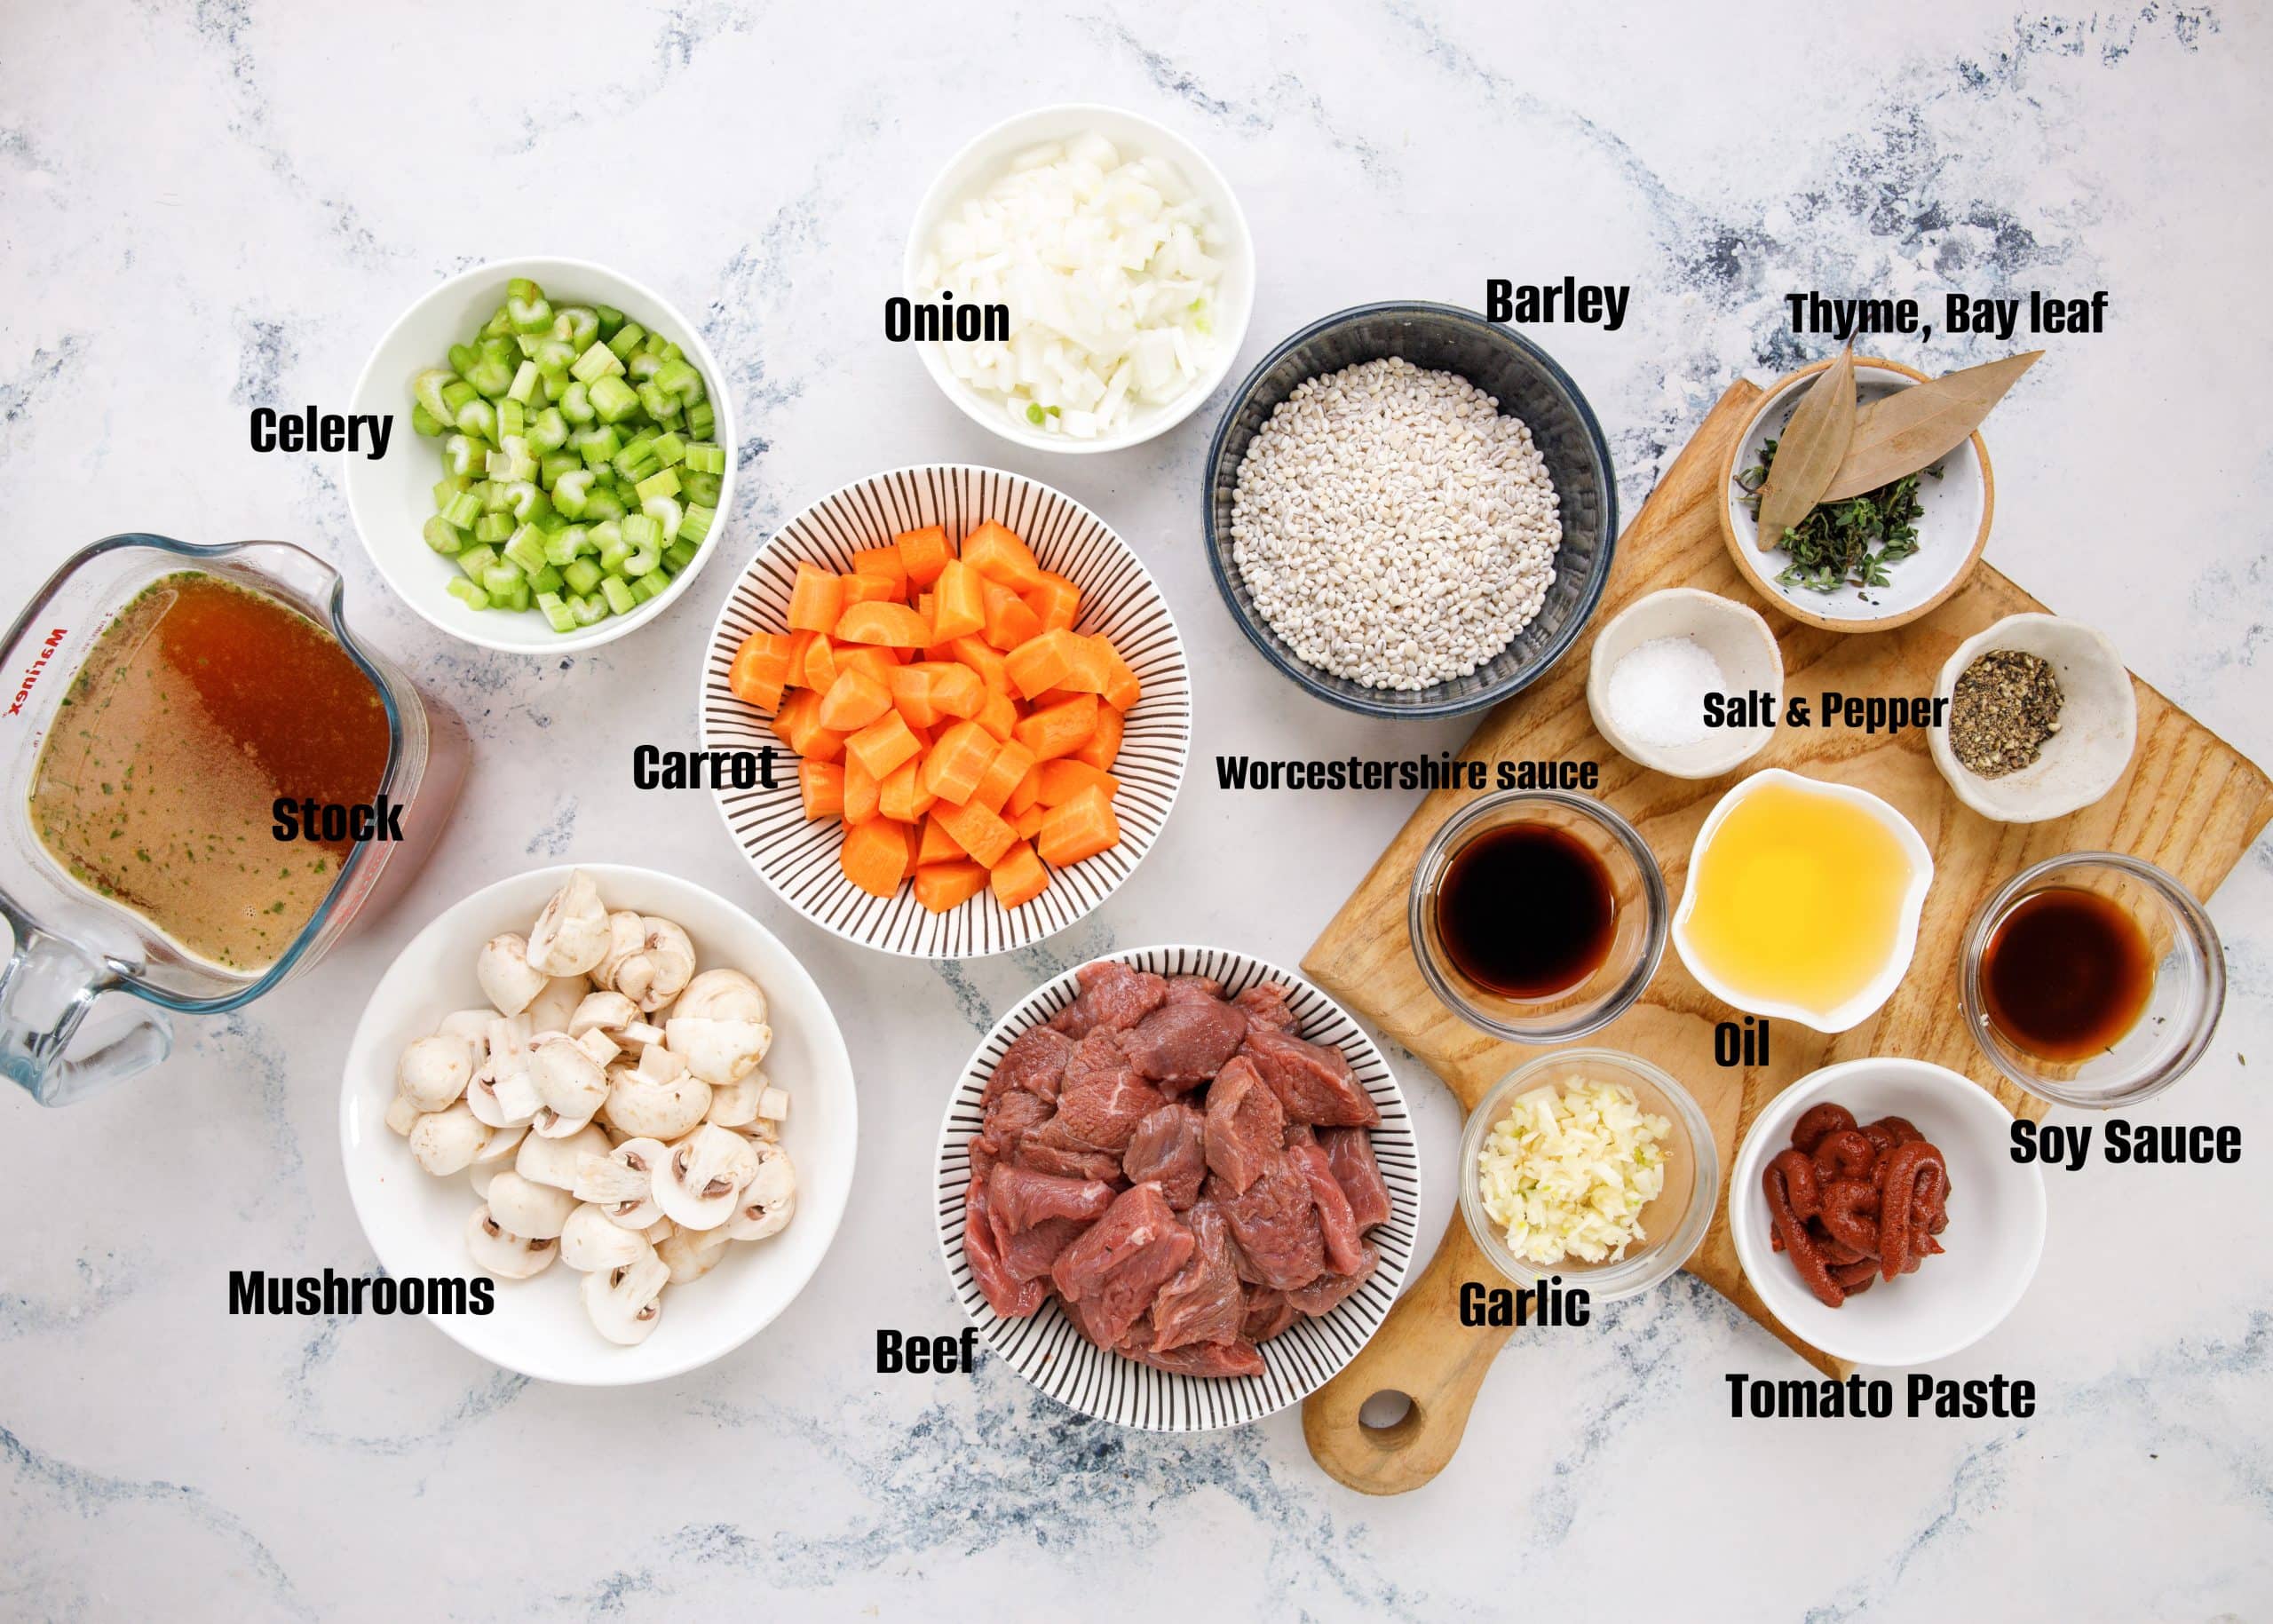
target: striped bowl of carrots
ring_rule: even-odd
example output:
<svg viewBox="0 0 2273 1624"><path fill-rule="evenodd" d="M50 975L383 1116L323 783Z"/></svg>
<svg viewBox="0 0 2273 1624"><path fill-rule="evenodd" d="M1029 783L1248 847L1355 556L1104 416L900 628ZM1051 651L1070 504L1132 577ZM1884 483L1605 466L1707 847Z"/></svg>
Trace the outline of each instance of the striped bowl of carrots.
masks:
<svg viewBox="0 0 2273 1624"><path fill-rule="evenodd" d="M1126 544L1093 514L1058 491L1014 473L968 465L925 465L884 472L836 491L793 519L745 571L724 606L705 658L701 706L706 749L777 749L775 785L715 791L727 829L756 870L783 899L817 923L861 945L914 957L968 957L1013 950L1068 927L1097 907L1132 873L1164 826L1182 780L1192 732L1189 679L1179 634L1156 585Z"/></svg>

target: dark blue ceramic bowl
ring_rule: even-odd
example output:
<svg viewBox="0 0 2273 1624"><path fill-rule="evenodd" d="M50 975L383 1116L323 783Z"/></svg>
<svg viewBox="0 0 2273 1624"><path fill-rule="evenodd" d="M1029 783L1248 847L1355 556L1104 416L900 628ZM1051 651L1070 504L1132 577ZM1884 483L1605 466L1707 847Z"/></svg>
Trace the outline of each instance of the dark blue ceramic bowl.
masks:
<svg viewBox="0 0 2273 1624"><path fill-rule="evenodd" d="M1482 709L1523 689L1546 671L1572 646L1599 601L1611 567L1617 528L1616 488L1611 456L1596 416L1572 380L1552 359L1525 338L1471 312L1442 305L1401 302L1359 306L1326 317L1288 337L1260 362L1243 382L1212 439L1205 501L1210 565L1224 600L1248 638L1282 672L1313 695L1350 710L1386 717L1441 717ZM1250 442L1274 410L1304 379L1390 356L1464 376L1527 424L1555 482L1563 528L1554 582L1538 614L1497 656L1473 674L1415 692L1370 688L1304 663L1259 614L1232 554L1232 511L1239 468Z"/></svg>

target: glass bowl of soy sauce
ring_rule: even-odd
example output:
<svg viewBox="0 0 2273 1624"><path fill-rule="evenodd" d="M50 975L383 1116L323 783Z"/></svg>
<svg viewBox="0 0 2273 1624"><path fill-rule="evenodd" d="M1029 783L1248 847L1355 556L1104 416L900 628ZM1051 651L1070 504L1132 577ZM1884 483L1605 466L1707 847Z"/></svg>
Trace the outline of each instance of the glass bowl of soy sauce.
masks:
<svg viewBox="0 0 2273 1624"><path fill-rule="evenodd" d="M1984 902L1968 926L1961 950L1961 1002L1967 1026L1987 1059L2017 1086L2055 1103L2089 1109L2117 1109L2147 1099L2178 1081L2204 1054L2222 1010L2226 977L2221 941L2200 902L2169 874L2144 860L2111 852L2076 852L2047 860L2020 873Z"/></svg>
<svg viewBox="0 0 2273 1624"><path fill-rule="evenodd" d="M1604 1027L1636 999L1656 972L1666 946L1670 910L1660 867L1641 836L1618 814L1592 797L1552 789L1488 795L1464 809L1438 831L1417 865L1409 894L1408 922L1414 955L1432 991L1470 1025L1509 1041L1530 1044L1564 1043Z"/></svg>

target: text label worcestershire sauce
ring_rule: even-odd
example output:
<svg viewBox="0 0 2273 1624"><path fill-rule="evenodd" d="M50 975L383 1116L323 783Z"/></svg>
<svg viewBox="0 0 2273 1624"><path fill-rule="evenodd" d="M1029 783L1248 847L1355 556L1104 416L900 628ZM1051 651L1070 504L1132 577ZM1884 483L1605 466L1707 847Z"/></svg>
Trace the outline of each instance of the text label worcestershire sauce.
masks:
<svg viewBox="0 0 2273 1624"><path fill-rule="evenodd" d="M272 803L281 796L348 804L371 802L385 772L390 733L378 690L328 632L287 605L209 574L170 574L144 589L99 635L60 705L35 771L29 808L33 828L48 853L79 883L135 911L188 955L238 972L258 972L281 956L329 892L352 842L278 844L270 835Z"/></svg>

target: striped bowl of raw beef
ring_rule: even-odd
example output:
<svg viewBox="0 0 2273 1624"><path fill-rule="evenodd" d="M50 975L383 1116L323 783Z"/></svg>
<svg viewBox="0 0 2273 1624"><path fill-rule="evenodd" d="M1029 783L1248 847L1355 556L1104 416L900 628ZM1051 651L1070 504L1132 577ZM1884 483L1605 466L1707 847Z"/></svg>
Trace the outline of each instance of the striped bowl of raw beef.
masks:
<svg viewBox="0 0 2273 1624"><path fill-rule="evenodd" d="M1192 700L1184 649L1165 599L1134 551L1095 514L1054 488L1011 472L970 465L936 464L902 468L858 481L821 498L789 521L742 573L724 603L703 662L699 709L704 749L735 751L783 746L767 715L735 696L728 679L739 647L751 633L783 631L799 564L840 573L852 570L854 551L891 544L896 535L939 525L956 542L989 519L1023 537L1042 567L1067 578L1081 594L1076 630L1108 637L1142 685L1110 766L1120 840L1104 852L1051 872L1046 890L1021 906L1006 909L990 889L942 913L929 912L907 885L883 898L856 886L839 865L844 831L836 818L807 819L795 760L776 772L774 787L717 788L715 797L732 839L774 891L809 919L847 939L889 953L931 958L972 958L1025 947L1084 918L1128 879L1160 835L1181 785L1192 733Z"/></svg>
<svg viewBox="0 0 2273 1624"><path fill-rule="evenodd" d="M1386 1318L1412 1259L1421 1191L1414 1138L1403 1096L1380 1051L1344 1010L1300 978L1247 954L1169 945L1121 952L1060 975L1032 993L989 1033L967 1065L945 1115L936 1167L940 1248L956 1295L994 1352L1050 1397L1096 1418L1146 1430L1190 1431L1243 1425L1301 1401L1346 1367Z"/></svg>

